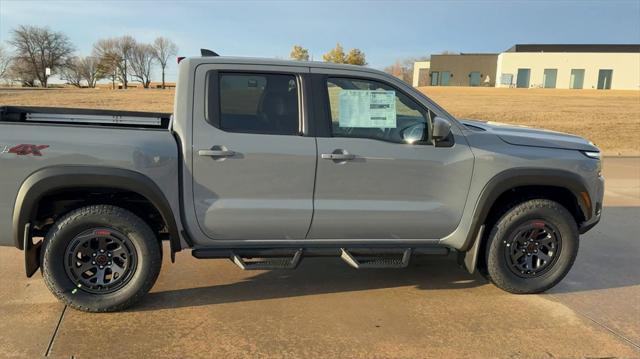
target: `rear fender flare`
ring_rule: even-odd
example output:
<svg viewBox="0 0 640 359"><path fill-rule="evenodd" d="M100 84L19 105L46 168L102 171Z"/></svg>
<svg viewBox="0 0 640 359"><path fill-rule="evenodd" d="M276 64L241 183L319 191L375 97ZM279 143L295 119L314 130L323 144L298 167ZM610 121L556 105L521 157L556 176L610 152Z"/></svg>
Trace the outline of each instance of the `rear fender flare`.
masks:
<svg viewBox="0 0 640 359"><path fill-rule="evenodd" d="M172 256L176 252L181 250L181 245L178 227L169 203L159 187L147 176L130 170L106 167L86 166L54 166L39 170L30 175L22 184L16 198L13 213L13 234L15 246L20 249L24 249L25 228L27 224L32 222L37 213L39 201L46 195L55 191L76 188L110 188L134 192L148 199L159 212L167 226L170 237Z"/></svg>

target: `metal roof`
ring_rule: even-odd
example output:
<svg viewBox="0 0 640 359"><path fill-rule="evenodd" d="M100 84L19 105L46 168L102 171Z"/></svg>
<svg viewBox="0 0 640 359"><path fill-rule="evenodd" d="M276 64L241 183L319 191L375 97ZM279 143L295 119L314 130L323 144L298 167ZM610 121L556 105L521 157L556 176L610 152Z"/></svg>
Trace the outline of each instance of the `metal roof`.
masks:
<svg viewBox="0 0 640 359"><path fill-rule="evenodd" d="M516 44L507 50L506 52L573 52L596 53L640 53L640 44Z"/></svg>

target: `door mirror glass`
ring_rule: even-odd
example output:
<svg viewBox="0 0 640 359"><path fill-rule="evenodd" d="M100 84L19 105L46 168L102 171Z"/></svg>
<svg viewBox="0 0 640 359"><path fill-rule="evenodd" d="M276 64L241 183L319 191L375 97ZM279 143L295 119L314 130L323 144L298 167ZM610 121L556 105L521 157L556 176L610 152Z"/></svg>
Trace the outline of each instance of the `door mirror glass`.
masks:
<svg viewBox="0 0 640 359"><path fill-rule="evenodd" d="M401 131L401 135L404 142L409 144L413 144L424 140L425 132L425 126L422 122L409 127Z"/></svg>
<svg viewBox="0 0 640 359"><path fill-rule="evenodd" d="M432 137L435 142L446 140L449 136L451 132L451 124L446 120L440 117L434 117L433 122Z"/></svg>

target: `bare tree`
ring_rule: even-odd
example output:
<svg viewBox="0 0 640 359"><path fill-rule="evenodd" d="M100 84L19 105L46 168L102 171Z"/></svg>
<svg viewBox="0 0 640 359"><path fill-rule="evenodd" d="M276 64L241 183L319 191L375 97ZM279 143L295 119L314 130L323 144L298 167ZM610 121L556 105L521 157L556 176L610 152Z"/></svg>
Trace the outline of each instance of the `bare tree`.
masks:
<svg viewBox="0 0 640 359"><path fill-rule="evenodd" d="M115 82L118 77L118 68L119 58L115 39L103 39L96 42L93 47L93 57L98 59L98 63L99 71L107 77L111 77L112 89L115 89Z"/></svg>
<svg viewBox="0 0 640 359"><path fill-rule="evenodd" d="M5 76L13 82L15 81L20 83L24 87L35 87L37 80L33 72L29 63L25 61L17 61L14 59L10 64Z"/></svg>
<svg viewBox="0 0 640 359"><path fill-rule="evenodd" d="M97 81L105 77L105 74L100 66L100 61L97 57L91 56L86 57L82 58L79 64L80 68L80 72L81 76L86 83L89 88L95 88Z"/></svg>
<svg viewBox="0 0 640 359"><path fill-rule="evenodd" d="M413 82L413 70L415 62L424 61L428 61L430 58L430 56L425 56L421 57L411 57L399 60L396 61L393 65L385 67L384 71L410 84L414 83Z"/></svg>
<svg viewBox="0 0 640 359"><path fill-rule="evenodd" d="M69 38L64 33L51 31L47 28L21 25L12 31L12 38L8 41L16 50L14 61L18 63L19 75L29 77L28 81L36 78L40 84L46 88L49 76L46 73L46 68L50 68L52 73L63 68L74 50Z"/></svg>
<svg viewBox="0 0 640 359"><path fill-rule="evenodd" d="M159 37L155 39L153 44L154 56L160 65L162 74L162 88L165 89L165 71L170 57L177 55L178 48L176 44L169 39L164 37Z"/></svg>
<svg viewBox="0 0 640 359"><path fill-rule="evenodd" d="M116 77L121 81L125 90L128 86L128 82L131 66L131 60L136 43L135 39L128 35L117 38L105 39L100 40L94 44L94 55L100 59L101 66L105 71L107 73L113 74L113 83Z"/></svg>
<svg viewBox="0 0 640 359"><path fill-rule="evenodd" d="M1 44L0 45L0 79L5 78L5 77L8 73L9 67L11 63L11 55L5 47Z"/></svg>
<svg viewBox="0 0 640 359"><path fill-rule="evenodd" d="M136 44L131 53L130 63L133 77L137 79L142 83L144 88L148 88L151 81L151 74L155 60L154 49L150 44Z"/></svg>
<svg viewBox="0 0 640 359"><path fill-rule="evenodd" d="M61 78L69 84L79 88L82 87L82 81L83 79L81 73L81 65L80 63L82 59L79 57L72 57L68 62L61 72Z"/></svg>

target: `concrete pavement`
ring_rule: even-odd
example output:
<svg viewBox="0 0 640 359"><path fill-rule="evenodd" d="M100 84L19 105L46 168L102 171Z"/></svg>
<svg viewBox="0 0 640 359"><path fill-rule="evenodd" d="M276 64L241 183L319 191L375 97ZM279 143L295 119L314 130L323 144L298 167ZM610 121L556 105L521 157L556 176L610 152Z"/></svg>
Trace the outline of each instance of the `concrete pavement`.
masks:
<svg viewBox="0 0 640 359"><path fill-rule="evenodd" d="M426 257L401 270L353 270L337 259L305 259L297 271L241 271L227 260L197 261L188 252L178 253L176 265L166 261L157 284L141 304L126 312L106 314L87 314L63 308L46 289L39 275L27 280L23 275L22 252L9 248L0 248L0 356L80 358L103 357L380 357L521 357L544 358L573 357L640 357L640 268L637 264L640 250L640 158L607 158L604 163L607 189L603 222L582 238L580 252L574 268L560 285L543 295L516 296L501 291L485 281L481 276L471 276L457 266L453 257Z"/></svg>

